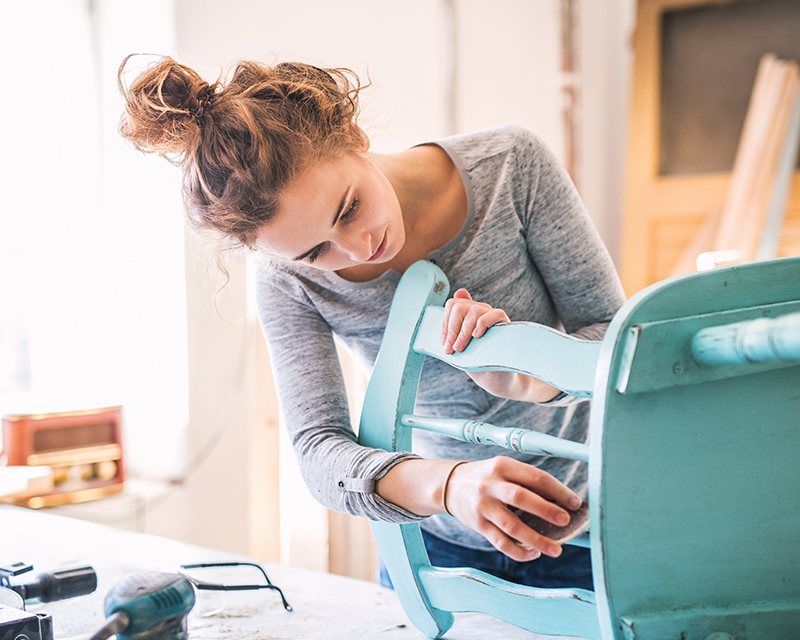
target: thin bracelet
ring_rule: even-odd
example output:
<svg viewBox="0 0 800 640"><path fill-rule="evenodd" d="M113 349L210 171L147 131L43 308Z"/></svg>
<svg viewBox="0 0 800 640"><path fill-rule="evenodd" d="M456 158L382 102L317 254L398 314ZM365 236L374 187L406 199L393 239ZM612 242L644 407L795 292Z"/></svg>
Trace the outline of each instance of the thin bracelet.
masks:
<svg viewBox="0 0 800 640"><path fill-rule="evenodd" d="M463 460L455 463L449 470L443 484L442 491L442 505L444 512L452 517L455 517L449 510L447 506L447 493L450 481L455 470L459 465L465 464L470 461Z"/></svg>

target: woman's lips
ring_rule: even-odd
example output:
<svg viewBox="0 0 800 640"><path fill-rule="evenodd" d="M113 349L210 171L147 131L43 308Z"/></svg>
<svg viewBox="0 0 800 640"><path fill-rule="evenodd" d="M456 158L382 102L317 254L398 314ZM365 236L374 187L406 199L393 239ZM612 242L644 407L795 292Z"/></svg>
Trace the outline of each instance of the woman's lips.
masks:
<svg viewBox="0 0 800 640"><path fill-rule="evenodd" d="M386 231L377 251L366 261L371 262L379 259L386 249L388 233Z"/></svg>

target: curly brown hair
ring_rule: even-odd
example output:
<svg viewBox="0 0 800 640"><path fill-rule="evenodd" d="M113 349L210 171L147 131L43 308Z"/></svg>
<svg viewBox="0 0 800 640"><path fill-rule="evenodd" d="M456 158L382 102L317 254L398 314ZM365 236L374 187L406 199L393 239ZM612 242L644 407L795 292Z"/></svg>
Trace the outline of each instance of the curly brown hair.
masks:
<svg viewBox="0 0 800 640"><path fill-rule="evenodd" d="M183 196L189 218L196 228L210 229L236 245L253 249L259 230L275 216L279 191L308 165L368 147L368 140L356 122L358 114L358 93L364 88L355 73L347 69L324 69L303 63L285 62L270 66L251 61L238 62L229 81L206 82L196 71L165 56L145 69L126 88L122 76L130 55L121 64L118 75L119 86L127 104L118 130L138 150L163 156L183 169Z"/></svg>

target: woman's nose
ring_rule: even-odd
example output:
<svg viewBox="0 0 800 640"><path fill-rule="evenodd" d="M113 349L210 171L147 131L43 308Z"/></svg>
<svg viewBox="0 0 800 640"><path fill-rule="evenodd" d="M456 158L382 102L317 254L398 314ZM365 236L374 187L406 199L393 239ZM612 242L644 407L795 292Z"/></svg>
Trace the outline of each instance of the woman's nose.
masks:
<svg viewBox="0 0 800 640"><path fill-rule="evenodd" d="M368 260L373 254L372 241L370 233L365 229L358 231L354 230L343 235L339 240L339 246L354 262L363 262Z"/></svg>

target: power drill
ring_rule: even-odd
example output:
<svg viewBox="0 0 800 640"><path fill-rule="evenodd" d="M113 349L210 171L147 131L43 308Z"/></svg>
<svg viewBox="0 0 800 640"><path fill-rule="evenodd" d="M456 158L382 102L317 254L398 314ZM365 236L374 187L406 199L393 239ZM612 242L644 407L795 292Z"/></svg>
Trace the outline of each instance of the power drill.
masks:
<svg viewBox="0 0 800 640"><path fill-rule="evenodd" d="M127 577L116 584L107 594L104 601L104 612L107 618L106 623L89 640L105 640L116 633L118 640L185 640L187 636L187 617L195 602L195 594L191 583L180 574L159 572L148 572Z"/></svg>
<svg viewBox="0 0 800 640"><path fill-rule="evenodd" d="M90 594L96 589L97 577L92 567L88 566L42 573L32 582L24 584L12 584L11 578L27 573L33 569L32 565L21 562L0 567L0 638L27 638L31 640L53 640L53 621L50 615L42 612L32 613L25 611L25 604L31 601L37 601L45 603Z"/></svg>
<svg viewBox="0 0 800 640"><path fill-rule="evenodd" d="M45 603L90 594L97 588L97 576L92 566L87 566L43 573L39 574L34 582L23 584L11 584L9 578L32 570L32 565L21 563L0 567L0 584L18 593L24 601L37 600Z"/></svg>

